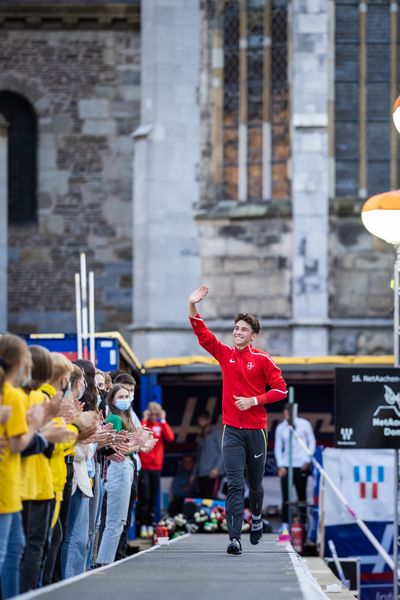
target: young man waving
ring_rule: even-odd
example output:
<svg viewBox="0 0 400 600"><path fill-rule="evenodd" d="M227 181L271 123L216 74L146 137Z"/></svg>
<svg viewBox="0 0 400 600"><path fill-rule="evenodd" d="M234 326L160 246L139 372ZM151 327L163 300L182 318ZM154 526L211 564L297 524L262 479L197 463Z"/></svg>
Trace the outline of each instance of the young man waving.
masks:
<svg viewBox="0 0 400 600"><path fill-rule="evenodd" d="M255 545L261 540L263 527L261 517L263 498L263 489L262 484L267 453L267 415L264 405L285 399L288 391L280 370L266 353L251 346L260 330L260 324L256 317L242 312L236 316L233 334L234 347L231 347L219 341L207 327L197 310L196 305L207 296L209 289L203 285L189 296L189 314L191 324L201 346L217 359L222 370L223 388L222 406L224 429L222 440L222 448L228 485L226 504L227 521L230 540L227 550L229 554L238 555L242 553L241 542L244 502L244 477L246 472L249 489L249 496L252 519L250 542Z"/></svg>

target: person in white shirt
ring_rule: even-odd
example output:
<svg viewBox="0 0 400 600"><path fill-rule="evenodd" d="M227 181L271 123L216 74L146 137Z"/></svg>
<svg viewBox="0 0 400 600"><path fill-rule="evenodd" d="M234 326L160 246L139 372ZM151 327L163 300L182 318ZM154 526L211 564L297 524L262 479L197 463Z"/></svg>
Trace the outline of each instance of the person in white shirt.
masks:
<svg viewBox="0 0 400 600"><path fill-rule="evenodd" d="M278 470L279 477L281 478L282 502L282 523L288 524L288 477L289 455L289 433L290 405L286 403L283 413L283 420L277 427L275 433L275 439L274 452ZM306 501L307 479L311 471L311 463L310 458L300 445L294 435L292 438L292 453L293 481L299 501ZM313 456L316 446L316 442L313 430L310 422L306 419L298 417L295 419L294 426L297 434L303 441ZM303 521L305 519L305 507L300 512Z"/></svg>

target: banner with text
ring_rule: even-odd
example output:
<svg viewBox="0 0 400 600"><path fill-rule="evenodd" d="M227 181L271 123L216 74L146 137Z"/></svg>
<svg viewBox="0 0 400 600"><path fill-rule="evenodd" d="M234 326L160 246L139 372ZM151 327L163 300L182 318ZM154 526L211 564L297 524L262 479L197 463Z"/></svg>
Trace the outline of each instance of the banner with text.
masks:
<svg viewBox="0 0 400 600"><path fill-rule="evenodd" d="M336 370L335 387L335 445L340 448L400 448L400 369L390 368L340 368Z"/></svg>

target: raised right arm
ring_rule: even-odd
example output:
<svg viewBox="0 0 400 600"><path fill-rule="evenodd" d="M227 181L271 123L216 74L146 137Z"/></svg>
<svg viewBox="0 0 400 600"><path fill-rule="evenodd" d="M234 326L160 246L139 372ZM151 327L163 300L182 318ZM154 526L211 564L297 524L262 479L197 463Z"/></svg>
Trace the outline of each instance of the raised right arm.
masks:
<svg viewBox="0 0 400 600"><path fill-rule="evenodd" d="M228 347L217 339L217 338L208 328L198 312L196 304L202 301L208 293L209 289L203 285L195 291L189 296L189 316L191 325L200 345L215 358L220 361L223 349Z"/></svg>

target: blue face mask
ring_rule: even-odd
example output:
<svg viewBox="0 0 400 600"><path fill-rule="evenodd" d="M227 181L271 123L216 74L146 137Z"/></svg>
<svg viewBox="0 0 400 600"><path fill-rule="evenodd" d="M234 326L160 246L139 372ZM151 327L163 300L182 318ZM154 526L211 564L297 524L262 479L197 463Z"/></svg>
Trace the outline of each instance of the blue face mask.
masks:
<svg viewBox="0 0 400 600"><path fill-rule="evenodd" d="M131 405L131 403L130 399L119 399L121 400L116 400L115 403L116 408L122 411L125 411L129 409Z"/></svg>

